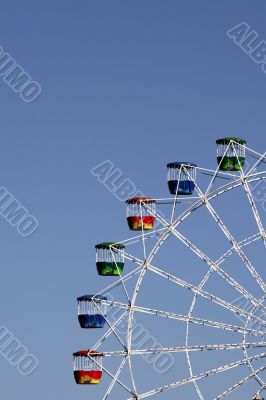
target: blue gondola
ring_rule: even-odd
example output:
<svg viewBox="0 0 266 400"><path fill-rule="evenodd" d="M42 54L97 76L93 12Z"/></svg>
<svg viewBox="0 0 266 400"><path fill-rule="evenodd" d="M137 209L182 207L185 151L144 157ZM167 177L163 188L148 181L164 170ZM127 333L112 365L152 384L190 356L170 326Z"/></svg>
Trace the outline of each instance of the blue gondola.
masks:
<svg viewBox="0 0 266 400"><path fill-rule="evenodd" d="M197 165L193 163L189 162L184 162L178 161L180 162L172 162L167 164L168 172L168 186L169 190L172 195L191 195L195 188L196 173L196 169Z"/></svg>
<svg viewBox="0 0 266 400"><path fill-rule="evenodd" d="M107 304L102 302L108 298L100 295L85 295L77 298L78 304L78 317L80 324L81 328L103 328L105 324L105 318L107 311Z"/></svg>

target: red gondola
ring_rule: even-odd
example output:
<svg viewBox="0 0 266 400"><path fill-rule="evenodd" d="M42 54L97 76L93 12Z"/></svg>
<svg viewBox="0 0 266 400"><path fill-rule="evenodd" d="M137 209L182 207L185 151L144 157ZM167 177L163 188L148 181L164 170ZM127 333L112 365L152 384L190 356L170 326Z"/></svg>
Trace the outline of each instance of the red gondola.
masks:
<svg viewBox="0 0 266 400"><path fill-rule="evenodd" d="M102 360L103 354L93 350L83 350L73 354L74 360L74 374L75 380L77 384L99 384L102 377Z"/></svg>
<svg viewBox="0 0 266 400"><path fill-rule="evenodd" d="M137 197L126 200L127 208L127 219L128 225L131 230L152 230L155 222L155 218L154 214L156 211L156 201L147 197Z"/></svg>

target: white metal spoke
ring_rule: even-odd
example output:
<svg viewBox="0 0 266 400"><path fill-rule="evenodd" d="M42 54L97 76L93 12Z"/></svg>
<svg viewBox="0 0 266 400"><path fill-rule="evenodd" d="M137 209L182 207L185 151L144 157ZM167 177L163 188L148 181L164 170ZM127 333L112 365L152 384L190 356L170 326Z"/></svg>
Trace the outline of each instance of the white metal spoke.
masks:
<svg viewBox="0 0 266 400"><path fill-rule="evenodd" d="M255 374L255 378L257 382L261 385L265 384L264 383L261 379L257 374ZM252 365L251 362L248 362L248 366L252 374L253 372L254 374L255 370ZM248 354L247 349L243 348L243 352L246 357L248 357ZM247 327L250 322L248 317L245 323L245 327ZM243 344L247 343L246 342L246 336L244 333L243 338ZM262 297L261 302L263 302L265 297L264 295L263 298ZM254 308L250 311L253 312Z"/></svg>
<svg viewBox="0 0 266 400"><path fill-rule="evenodd" d="M206 207L226 237L233 246L237 253L244 263L251 274L258 284L261 289L265 294L266 290L266 286L264 282L252 264L239 246L237 242L218 214L214 209L205 193L205 196L195 181L195 188L199 196L202 198L202 202L206 205ZM243 181L241 177L241 183L243 186Z"/></svg>
<svg viewBox="0 0 266 400"><path fill-rule="evenodd" d="M237 242L233 237L214 209L207 200L206 204L206 208L207 207L221 229L230 242L231 243L232 243L237 253L240 257L253 277L256 281L263 292L265 293L266 289L266 286L264 282L252 264L244 253L242 249L239 247Z"/></svg>
<svg viewBox="0 0 266 400"><path fill-rule="evenodd" d="M243 333L261 337L266 337L266 332L261 331L253 329L250 329L233 325L201 318L178 314L171 312L148 308L134 305L130 307L129 305L121 303L104 301L104 303L111 305L115 305L121 308L131 309L135 312L140 312L166 318L173 319L185 322L189 321L188 322L201 325L232 331L240 333Z"/></svg>
<svg viewBox="0 0 266 400"><path fill-rule="evenodd" d="M246 290L228 274L223 271L218 265L207 256L183 235L171 226L167 228L179 239L191 250L205 262L210 266L232 286L248 300L257 307L261 308L266 313L266 309ZM162 222L166 224L165 220ZM149 268L152 269L152 267Z"/></svg>
<svg viewBox="0 0 266 400"><path fill-rule="evenodd" d="M182 280L171 274L150 265L148 269L152 271L168 280L169 280L178 285L189 290L194 293L199 295L229 310L234 313L241 315L255 321L256 319L262 326L266 326L266 322L262 320L256 316L231 304L224 300L216 296L215 295L197 287L187 282Z"/></svg>
<svg viewBox="0 0 266 400"><path fill-rule="evenodd" d="M104 316L106 324L107 324L112 331L114 335L125 350L126 348L127 350L126 346L123 341L120 337L111 323L106 316ZM97 303L98 302L94 302L95 307L97 308L99 313L101 314L101 311Z"/></svg>
<svg viewBox="0 0 266 400"><path fill-rule="evenodd" d="M259 390L258 388L258 390L253 397L254 400L255 398L255 397L260 395L261 392L265 389L266 389L266 384L265 384L261 386Z"/></svg>
<svg viewBox="0 0 266 400"><path fill-rule="evenodd" d="M246 151L246 153L258 160L261 160L262 161L264 157L265 152L264 154L262 154L248 147L247 148L247 144L245 147Z"/></svg>
<svg viewBox="0 0 266 400"><path fill-rule="evenodd" d="M233 246L235 249L237 253L244 263L251 274L258 284L261 289L265 294L266 291L266 286L264 282L257 271L256 270L236 241L231 233L224 223L221 218L214 209L212 205L210 203L208 199L201 191L197 184L195 184L195 187L199 195L202 196L202 199L210 213L226 237Z"/></svg>
<svg viewBox="0 0 266 400"><path fill-rule="evenodd" d="M226 329L236 331L242 333L250 333L255 334L256 332L258 336L266 336L266 334L261 331L246 329L243 330L243 327L241 327L229 324L225 324L200 318L191 317L189 318L185 315L173 313L168 311L155 310L155 309L138 306L134 305L134 306L114 301L103 300L103 304L108 304L109 306L113 306L124 309L133 309L133 311L137 311L145 313L177 320L184 321L194 322L199 324L204 325L219 327L223 329L228 328ZM252 319L252 318L261 325L264 326L265 322L248 312L245 312L237 307L234 306L232 311L238 314L242 314L245 313L245 317ZM210 295L206 291L206 296ZM169 277L165 279L171 279Z"/></svg>
<svg viewBox="0 0 266 400"><path fill-rule="evenodd" d="M135 311L137 311L162 317L165 317L170 319L174 319L185 322L189 322L193 324L204 325L210 327L231 331L239 333L243 333L261 337L266 337L266 333L258 330L245 328L234 325L205 319L197 317L195 317L179 314L157 310L149 309L143 307L139 307L135 306Z"/></svg>
<svg viewBox="0 0 266 400"><path fill-rule="evenodd" d="M210 189L212 186L219 172L220 167L224 159L226 153L230 146L230 143L229 143L226 149L222 158L221 159L221 160L216 169L212 179L211 180L211 181L208 186L206 192L206 196L209 193Z"/></svg>
<svg viewBox="0 0 266 400"><path fill-rule="evenodd" d="M126 275L121 277L121 279L120 279L114 283L105 288L98 292L97 293L96 295L103 295L109 292L118 286L120 286L122 282L121 281L125 282L138 274L139 274L142 268L141 267L137 267L137 268Z"/></svg>
<svg viewBox="0 0 266 400"><path fill-rule="evenodd" d="M173 225L169 225L163 218L158 215L156 216L161 219L162 222L174 236L175 236L184 244L194 253L210 266L235 289L254 305L258 307L266 312L266 309L261 305L257 299L256 299L245 289L236 281L220 267L206 255L182 234L173 227ZM234 247L236 250L235 246Z"/></svg>
<svg viewBox="0 0 266 400"><path fill-rule="evenodd" d="M228 251L215 262L209 259L211 265L216 271L220 275L231 285L235 288L249 301L254 305L262 310L262 311L266 316L266 308L262 305L258 303L260 302L256 299L247 291L232 278L226 273L223 270L219 265L223 262L225 258L232 254L236 250L232 246ZM253 236L246 239L239 243L239 247L245 246L250 243L254 241L259 239L261 237L257 234ZM141 266L143 265L143 261L134 256L129 255L131 254L125 252L125 257ZM153 265L149 264L149 269L152 270L155 268ZM184 285L180 285L187 288L188 282ZM197 290L197 287L194 288ZM207 257L205 254L205 258ZM216 268L213 266L217 266ZM177 279L179 278L174 277Z"/></svg>
<svg viewBox="0 0 266 400"><path fill-rule="evenodd" d="M251 361L257 360L265 357L266 353L262 353L258 355L257 355L234 362L225 365L205 372L200 373L188 378L185 378L170 384L162 386L156 389L138 395L138 398L141 399L149 397L157 394L161 392L173 389L179 386L187 384L207 377L215 375L246 364L248 360ZM134 396L132 399L132 397L128 399L126 400L134 400Z"/></svg>
<svg viewBox="0 0 266 400"><path fill-rule="evenodd" d="M94 350L97 350L103 343L113 332L114 329L119 326L120 323L124 320L128 313L126 310L117 320L105 333L97 342L93 347Z"/></svg>
<svg viewBox="0 0 266 400"><path fill-rule="evenodd" d="M103 398L103 400L106 400L109 396L113 388L117 381L117 380L123 369L127 360L127 355L122 361L115 375L114 374L114 378L108 388L106 393L105 394Z"/></svg>
<svg viewBox="0 0 266 400"><path fill-rule="evenodd" d="M131 356L141 356L150 354L171 353L195 352L210 351L214 350L215 351L221 350L222 351L230 350L243 349L243 347L248 348L266 348L266 342L253 342L255 343L250 342L243 345L243 343L213 344L200 345L188 346L184 346L164 348L146 349L132 349L130 353ZM111 352L104 352L104 357L125 356L129 353L128 352L122 351L113 351Z"/></svg>
<svg viewBox="0 0 266 400"><path fill-rule="evenodd" d="M213 294L208 292L181 279L152 265L145 265L149 270L178 285L206 299L217 304L222 307L238 315L241 315L258 323L262 326L266 326L266 322L254 315L250 312L244 310L218 297ZM130 308L130 305L126 304L120 302L107 300L102 302L104 303L121 308ZM260 303L257 299L254 306L262 308ZM138 310L142 307L132 306L134 310ZM254 299L247 298L252 302Z"/></svg>
<svg viewBox="0 0 266 400"><path fill-rule="evenodd" d="M266 160L266 152L262 154L261 157L259 157L257 161L247 173L246 175L248 176L249 175L253 174L260 164L263 162L265 163L266 162L262 160Z"/></svg>
<svg viewBox="0 0 266 400"><path fill-rule="evenodd" d="M123 388L129 393L132 395L133 395L133 399L136 399L136 393L130 389L122 382L117 378L106 368L98 362L94 359L96 358L91 357L89 352L88 351L88 356L98 367L102 368L103 371L114 380Z"/></svg>
<svg viewBox="0 0 266 400"><path fill-rule="evenodd" d="M125 251L124 250L124 254L125 258L137 264L142 267L145 261L144 261L141 259L137 257L132 255L129 253Z"/></svg>
<svg viewBox="0 0 266 400"><path fill-rule="evenodd" d="M249 202L250 205L257 224L262 238L264 242L265 247L266 245L266 234L258 211L252 194L248 183L245 177L243 175L243 186L247 195Z"/></svg>
<svg viewBox="0 0 266 400"><path fill-rule="evenodd" d="M209 169L197 166L197 167L194 168L199 172L204 175L207 175L213 177L215 176L215 179L218 178L229 180L231 181L238 178L239 176L231 172L227 172L219 170L217 173L217 167L215 170L211 169Z"/></svg>
<svg viewBox="0 0 266 400"><path fill-rule="evenodd" d="M120 273L120 269L119 269L113 253L112 251L111 255L112 254L113 263L115 263L117 271L118 271L120 281L122 285L127 299L130 304L130 300L127 289L126 288L125 283L123 279L121 274Z"/></svg>
<svg viewBox="0 0 266 400"><path fill-rule="evenodd" d="M265 370L266 368L266 366L262 366L252 373L238 382L234 385L225 391L217 397L216 396L214 400L219 400L227 396L231 393L236 390L241 386L251 379L253 378L259 373Z"/></svg>
<svg viewBox="0 0 266 400"><path fill-rule="evenodd" d="M238 244L241 248L250 244L260 239L261 237L262 236L258 233L255 234L239 242ZM220 257L218 259L215 263L218 265L219 265L236 250L235 249L232 245L232 247Z"/></svg>
<svg viewBox="0 0 266 400"><path fill-rule="evenodd" d="M241 166L240 173L244 189L246 194L253 213L256 222L259 229L259 231L264 242L264 246L266 246L266 237L265 230L264 230L262 222L255 203L248 183L239 159L234 144L233 147L235 156L237 159L240 166Z"/></svg>

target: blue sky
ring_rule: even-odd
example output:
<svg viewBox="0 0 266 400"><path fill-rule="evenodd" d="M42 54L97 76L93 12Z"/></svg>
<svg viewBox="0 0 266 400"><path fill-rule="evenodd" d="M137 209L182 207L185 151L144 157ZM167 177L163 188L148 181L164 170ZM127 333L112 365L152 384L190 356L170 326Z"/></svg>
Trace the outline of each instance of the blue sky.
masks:
<svg viewBox="0 0 266 400"><path fill-rule="evenodd" d="M166 182L166 162L186 158L208 168L215 168L216 158L215 140L219 137L232 135L246 138L250 147L262 152L265 148L265 126L266 74L226 34L227 30L244 21L266 41L265 2L237 1L175 1L171 0L95 1L17 2L11 0L2 6L0 30L0 44L42 88L40 96L33 103L26 103L0 78L1 116L1 182L39 222L38 230L28 238L22 237L1 215L0 224L2 243L0 258L2 275L0 295L2 303L0 325L4 325L39 359L39 367L32 375L24 377L1 356L2 392L6 400L12 400L19 395L24 399L69 399L101 398L103 388L76 387L72 375L72 352L92 345L98 339L98 333L81 331L76 316L76 296L98 290L107 283L96 275L94 244L106 240L119 240L132 236L126 226L124 205L89 172L92 168L109 159L138 190L154 197L168 197ZM218 239L208 238L209 251L220 246ZM235 217L229 204L222 211L228 219ZM152 294L148 281L143 302L149 302ZM201 231L196 221L186 229L192 233ZM171 262L170 253L181 259L174 249L165 254L165 263ZM240 215L240 223L249 228L249 221ZM193 388L183 394L197 399ZM167 342L167 335L160 334L158 340ZM145 364L140 367L140 375L145 369ZM117 393L117 400L126 398ZM166 399L173 398L171 392Z"/></svg>

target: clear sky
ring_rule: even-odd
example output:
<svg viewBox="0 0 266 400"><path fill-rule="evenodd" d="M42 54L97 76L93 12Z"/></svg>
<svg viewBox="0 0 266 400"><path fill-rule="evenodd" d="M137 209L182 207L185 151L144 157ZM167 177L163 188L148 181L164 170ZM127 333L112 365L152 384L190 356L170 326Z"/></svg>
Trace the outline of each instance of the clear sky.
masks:
<svg viewBox="0 0 266 400"><path fill-rule="evenodd" d="M109 159L138 190L154 197L168 197L166 182L166 162L185 158L208 168L215 168L216 156L215 139L230 135L246 138L250 147L262 152L265 148L265 126L266 74L225 32L244 21L259 35L260 40L266 40L265 13L265 0L205 1L149 0L121 1L62 0L41 2L8 0L1 6L0 45L43 89L35 101L27 103L0 76L1 126L0 186L4 186L40 222L36 232L25 238L0 214L0 231L2 242L0 257L1 269L1 323L38 358L39 366L31 376L23 376L0 354L1 392L5 400L22 399L58 399L71 400L100 399L104 392L102 387L81 387L74 384L72 369L72 351L90 347L97 339L100 333L81 330L76 315L76 296L95 292L106 285L106 281L96 275L94 243L107 240L121 240L131 236L126 226L124 204L89 172L92 168ZM166 383L182 377L183 360L175 371L163 377ZM154 287L147 281L142 300L144 305L150 304ZM158 340L165 345L174 345L173 337L167 338L168 327L159 334ZM163 262L171 263L170 254L180 261L179 249L173 248ZM209 236L206 253L221 245ZM229 204L222 210L228 220L235 217ZM191 388L181 393L187 398L196 399L195 390ZM144 389L149 389L155 383L150 369L148 382ZM201 232L196 219L190 227L193 232ZM240 215L238 228L250 223ZM146 370L145 362L137 373L143 377ZM118 392L116 400L124 400L126 394ZM169 392L165 398L172 399L177 392ZM168 307L164 299L161 309ZM218 316L210 310L209 317ZM206 369L214 366L206 362ZM171 300L171 308L177 311Z"/></svg>

